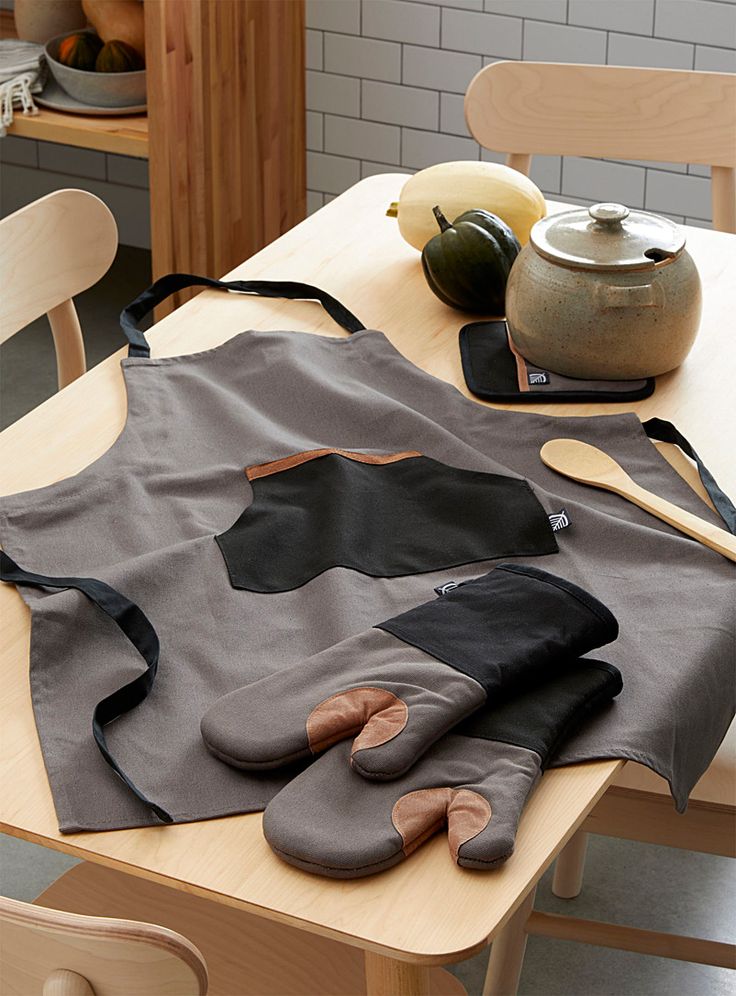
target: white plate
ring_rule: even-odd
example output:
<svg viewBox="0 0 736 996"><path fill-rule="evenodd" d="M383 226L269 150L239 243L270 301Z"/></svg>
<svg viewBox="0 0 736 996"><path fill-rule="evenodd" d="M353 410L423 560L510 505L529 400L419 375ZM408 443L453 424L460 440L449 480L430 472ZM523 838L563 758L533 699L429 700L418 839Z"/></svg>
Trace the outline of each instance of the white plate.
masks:
<svg viewBox="0 0 736 996"><path fill-rule="evenodd" d="M53 79L49 79L42 93L34 96L34 100L39 106L54 110L68 113L107 116L118 116L140 114L146 111L147 105L143 104L117 108L96 106L84 104L70 96Z"/></svg>

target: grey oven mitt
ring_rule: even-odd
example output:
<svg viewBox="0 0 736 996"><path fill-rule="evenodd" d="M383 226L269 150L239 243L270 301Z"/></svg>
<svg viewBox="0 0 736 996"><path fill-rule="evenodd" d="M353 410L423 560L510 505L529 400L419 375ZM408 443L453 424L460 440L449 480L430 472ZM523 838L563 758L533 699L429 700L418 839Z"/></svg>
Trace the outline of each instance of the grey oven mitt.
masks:
<svg viewBox="0 0 736 996"><path fill-rule="evenodd" d="M432 835L446 827L452 860L463 868L490 869L505 861L513 851L516 832L523 807L546 764L563 742L594 712L608 703L622 689L621 675L614 666L599 661L583 659L562 670L542 684L494 707L488 705L435 744L407 775L393 781L366 783L348 764L349 744L337 744L289 783L266 807L263 823L264 834L274 852L285 861L307 871L335 878L361 877L382 871L404 860Z"/></svg>
<svg viewBox="0 0 736 996"><path fill-rule="evenodd" d="M209 751L228 764L250 770L277 768L320 753L340 740L355 738L349 753L353 768L367 779L392 779L406 772L429 747L458 722L509 688L528 688L563 664L615 639L619 630L615 618L603 604L573 583L531 566L507 564L342 642L298 664L228 694L215 702L203 717L200 729Z"/></svg>

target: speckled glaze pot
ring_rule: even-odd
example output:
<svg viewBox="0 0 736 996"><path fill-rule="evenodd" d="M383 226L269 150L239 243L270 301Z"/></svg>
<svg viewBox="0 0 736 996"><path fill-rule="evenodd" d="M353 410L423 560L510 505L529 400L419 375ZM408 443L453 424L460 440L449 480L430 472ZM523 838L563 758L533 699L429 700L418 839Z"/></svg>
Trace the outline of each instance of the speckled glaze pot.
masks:
<svg viewBox="0 0 736 996"><path fill-rule="evenodd" d="M549 216L533 225L530 240L512 266L506 290L506 315L510 333L517 350L534 365L568 376L584 379L634 379L662 374L681 364L692 346L699 326L702 302L700 279L693 260L685 250L684 231L666 218L641 211L631 212L621 204L605 203Z"/></svg>

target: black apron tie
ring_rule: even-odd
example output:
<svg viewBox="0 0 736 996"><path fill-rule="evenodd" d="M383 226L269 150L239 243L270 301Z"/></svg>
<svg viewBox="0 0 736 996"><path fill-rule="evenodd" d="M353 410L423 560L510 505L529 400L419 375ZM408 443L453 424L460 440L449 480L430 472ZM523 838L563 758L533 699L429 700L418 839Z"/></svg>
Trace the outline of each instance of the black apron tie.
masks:
<svg viewBox="0 0 736 996"><path fill-rule="evenodd" d="M331 295L311 285L299 282L251 280L222 281L206 277L180 273L172 273L158 279L123 310L120 317L120 325L130 345L128 355L132 357L150 357L150 347L143 332L137 327L139 322L167 297L183 289L193 286L199 286L267 297L318 301L333 320L349 333L365 330L365 326L353 314Z"/></svg>
<svg viewBox="0 0 736 996"><path fill-rule="evenodd" d="M100 580L90 578L50 577L25 571L4 552L0 550L0 580L38 588L75 589L81 592L111 618L143 658L147 666L144 672L97 703L93 711L92 730L95 741L105 761L139 800L149 807L162 822L169 824L175 822L168 812L148 798L121 769L109 750L104 731L106 725L138 706L148 695L153 685L159 661L159 640L154 627L140 608L115 589Z"/></svg>
<svg viewBox="0 0 736 996"><path fill-rule="evenodd" d="M722 490L689 442L672 423L658 418L652 418L642 424L648 438L676 445L689 457L696 463L701 481L714 506L724 522L729 533L736 534L736 508L731 500Z"/></svg>

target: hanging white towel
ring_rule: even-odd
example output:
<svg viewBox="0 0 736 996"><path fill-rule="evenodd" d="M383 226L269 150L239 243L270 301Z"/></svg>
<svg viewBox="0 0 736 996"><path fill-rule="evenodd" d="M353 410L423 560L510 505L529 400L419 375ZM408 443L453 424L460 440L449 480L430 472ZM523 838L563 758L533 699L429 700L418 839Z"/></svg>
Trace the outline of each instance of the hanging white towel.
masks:
<svg viewBox="0 0 736 996"><path fill-rule="evenodd" d="M7 127L12 123L15 109L20 109L24 115L38 114L38 110L33 100L32 94L41 92L45 81L46 65L43 56L43 46L35 43L11 39L2 39L0 43L0 137L6 136Z"/></svg>

